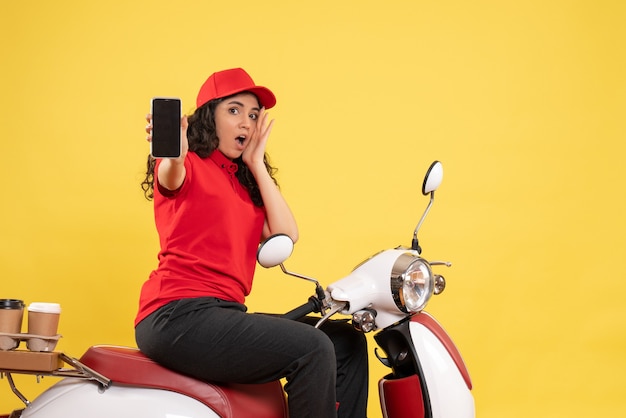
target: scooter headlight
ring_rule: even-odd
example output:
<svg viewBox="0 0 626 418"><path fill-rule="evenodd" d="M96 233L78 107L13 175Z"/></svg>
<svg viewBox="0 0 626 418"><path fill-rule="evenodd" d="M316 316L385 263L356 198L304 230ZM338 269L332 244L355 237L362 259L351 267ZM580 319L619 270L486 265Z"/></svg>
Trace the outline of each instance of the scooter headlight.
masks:
<svg viewBox="0 0 626 418"><path fill-rule="evenodd" d="M434 283L433 274L430 266L426 260L409 253L404 253L399 256L394 264L391 274L391 290L394 301L399 310L406 313L415 313L423 310L434 292Z"/></svg>

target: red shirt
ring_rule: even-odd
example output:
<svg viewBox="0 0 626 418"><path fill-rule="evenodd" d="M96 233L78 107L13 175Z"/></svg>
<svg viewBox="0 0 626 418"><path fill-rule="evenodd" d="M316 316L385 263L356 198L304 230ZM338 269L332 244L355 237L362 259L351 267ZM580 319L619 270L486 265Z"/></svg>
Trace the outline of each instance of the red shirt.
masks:
<svg viewBox="0 0 626 418"><path fill-rule="evenodd" d="M169 191L159 186L155 180L154 205L155 221L160 240L159 265L142 287L135 325L159 308L172 301L185 298L212 297L242 303L250 292L256 263L256 252L261 238L265 215L264 209L254 205L247 191L236 178L237 165L216 150L207 158L203 159L193 152L188 153L185 160L186 175L183 185L177 191ZM158 171L159 160L155 169L155 179Z"/></svg>

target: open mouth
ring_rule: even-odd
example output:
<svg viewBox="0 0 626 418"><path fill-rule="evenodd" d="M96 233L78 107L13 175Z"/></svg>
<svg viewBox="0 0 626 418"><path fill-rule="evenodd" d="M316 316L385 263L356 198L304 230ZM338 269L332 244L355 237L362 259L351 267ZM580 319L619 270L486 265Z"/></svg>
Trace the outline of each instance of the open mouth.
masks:
<svg viewBox="0 0 626 418"><path fill-rule="evenodd" d="M241 136L236 137L236 141L241 145L243 145L246 139L247 138L243 135L239 135Z"/></svg>

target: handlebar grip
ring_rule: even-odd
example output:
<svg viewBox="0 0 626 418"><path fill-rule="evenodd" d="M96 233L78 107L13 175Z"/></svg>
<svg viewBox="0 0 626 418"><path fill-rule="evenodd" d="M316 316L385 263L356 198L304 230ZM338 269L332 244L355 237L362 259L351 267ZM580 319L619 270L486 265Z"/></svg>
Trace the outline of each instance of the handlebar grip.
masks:
<svg viewBox="0 0 626 418"><path fill-rule="evenodd" d="M281 316L286 319L297 320L311 313L320 312L320 307L321 307L320 303L317 298L313 297L309 298L308 302L292 310Z"/></svg>

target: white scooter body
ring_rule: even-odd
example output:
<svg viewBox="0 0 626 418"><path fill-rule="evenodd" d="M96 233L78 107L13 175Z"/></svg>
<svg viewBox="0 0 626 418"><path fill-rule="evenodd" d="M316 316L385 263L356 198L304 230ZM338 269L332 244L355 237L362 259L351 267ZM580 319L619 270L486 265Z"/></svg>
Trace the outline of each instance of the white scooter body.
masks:
<svg viewBox="0 0 626 418"><path fill-rule="evenodd" d="M29 407L23 411L21 418L76 418L80 417L99 418L123 417L144 418L218 418L220 417L205 405L194 399L174 392L156 389L112 385L106 391L102 391L97 383L89 381L67 378L51 387L34 400Z"/></svg>
<svg viewBox="0 0 626 418"><path fill-rule="evenodd" d="M419 259L419 252L405 248L397 248L379 252L359 265L347 276L328 286L329 298L335 303L345 302L345 308L341 310L341 314L354 314L375 306L375 328L382 330L374 337L385 351L393 351L395 346L402 346L406 352L396 354L406 356L405 363L410 359L416 364L412 369L393 373L401 376L412 373L419 378L415 381L404 382L401 378L388 376L379 383L381 405L385 418L424 418L473 418L475 413L474 400L471 392L472 386L468 371L456 347L446 332L428 313L421 311L408 318L406 313L400 310L389 291L389 282L380 278L395 276L389 273L394 270L400 257ZM423 401L409 408L401 399L388 400L391 391L398 393L406 392L416 402L415 391L421 391ZM398 331L403 337L387 347L383 341ZM424 289L422 297L429 299L428 292L435 289ZM390 367L394 370L394 364L386 359L382 359ZM395 411L399 404L404 406L401 411ZM387 353L392 359L395 353ZM415 387L415 383L420 383L420 388Z"/></svg>

